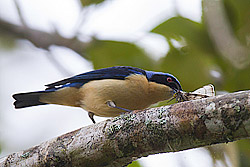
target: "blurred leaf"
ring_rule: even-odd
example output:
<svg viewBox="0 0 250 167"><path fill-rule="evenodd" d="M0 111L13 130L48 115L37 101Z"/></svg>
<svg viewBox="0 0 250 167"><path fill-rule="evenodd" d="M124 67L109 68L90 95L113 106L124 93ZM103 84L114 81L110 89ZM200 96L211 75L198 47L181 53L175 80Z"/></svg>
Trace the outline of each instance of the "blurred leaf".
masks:
<svg viewBox="0 0 250 167"><path fill-rule="evenodd" d="M127 166L128 167L141 167L140 163L137 161L133 161L132 163Z"/></svg>
<svg viewBox="0 0 250 167"><path fill-rule="evenodd" d="M238 70L234 68L218 54L209 38L205 28L204 27L204 20L202 23L198 23L185 18L179 17L175 17L166 21L158 26L151 31L161 34L165 36L171 46L169 52L166 57L162 58L160 61L160 70L166 71L174 74L180 81L185 91L191 91L208 83L218 82L214 78L210 76L210 70L214 67L218 68L221 72L222 77L219 82L219 88L228 91L235 91L245 89L250 89L250 79L249 75L250 71L250 67L242 70ZM171 43L171 39L175 39L178 41L185 40L186 42L184 46L180 48L175 48ZM244 39L247 39L246 35ZM218 88L216 84L216 89ZM250 31L250 27L248 30ZM243 81L245 82L238 82Z"/></svg>
<svg viewBox="0 0 250 167"><path fill-rule="evenodd" d="M225 78L225 84L224 89L231 92L236 91L250 89L250 67L247 68L242 70L232 69L232 67L228 66L228 70L226 71Z"/></svg>
<svg viewBox="0 0 250 167"><path fill-rule="evenodd" d="M238 1L232 0L224 0L226 11L227 14L231 24L234 30L236 35L237 35L241 42L244 42L246 46L248 44L249 47L249 41L248 37L250 36L250 9L250 1L248 0L236 0Z"/></svg>
<svg viewBox="0 0 250 167"><path fill-rule="evenodd" d="M238 150L236 142L232 142L232 143L223 144L219 144L206 147L205 147L209 152L213 160L213 163L215 167L218 160L219 161L223 164L223 166L227 167L234 166L232 167L237 167L239 166L238 155ZM230 166L227 165L230 164ZM229 159L229 163L228 161Z"/></svg>
<svg viewBox="0 0 250 167"><path fill-rule="evenodd" d="M213 53L215 52L211 41L210 40L208 35L203 25L200 23L195 22L186 18L180 17L174 17L170 19L157 26L157 27L152 30L152 32L160 34L166 37L168 40L172 38L178 40L182 39L179 37L183 37L187 42L190 45L196 49L203 50L204 52L208 52Z"/></svg>
<svg viewBox="0 0 250 167"><path fill-rule="evenodd" d="M190 50L186 47L187 48L178 49L173 47L170 42L170 50L167 55L167 56L163 58L159 61L160 63L159 67L163 71L171 73L178 78L182 86L185 91L192 91L202 86L212 82L212 78L210 75L210 70L213 63L213 61L212 57L204 54L204 55L194 51Z"/></svg>
<svg viewBox="0 0 250 167"><path fill-rule="evenodd" d="M164 36L168 41L170 46L170 50L166 56L160 60L160 69L167 72L172 73L179 79L182 85L184 90L188 91L192 91L200 87L209 83L213 83L216 80L210 75L210 71L215 67L219 68L219 63L225 63L218 58L216 52L205 28L204 27L203 23L198 23L182 17L173 17L156 27L152 32L158 33ZM180 48L175 48L171 42L171 39L175 39L180 42L185 41L185 45Z"/></svg>
<svg viewBox="0 0 250 167"><path fill-rule="evenodd" d="M248 167L250 163L250 148L249 150L250 146L250 140L248 139L243 139L245 140L241 140L237 141L238 146L240 154L239 156L240 160L240 166L243 167Z"/></svg>
<svg viewBox="0 0 250 167"><path fill-rule="evenodd" d="M88 6L94 4L99 4L105 1L103 0L80 0L80 1L83 7L84 6Z"/></svg>
<svg viewBox="0 0 250 167"><path fill-rule="evenodd" d="M94 68L100 68L114 66L119 65L141 67L141 68L152 69L153 64L154 66L154 61L148 57L144 51L140 48L135 45L130 43L113 41L108 41L94 40L89 48L87 48L86 52L90 57L94 65Z"/></svg>
<svg viewBox="0 0 250 167"><path fill-rule="evenodd" d="M247 46L250 47L249 43L250 29L250 1L248 0L240 0L236 1L232 0L223 0L228 18L234 31L241 43L243 43ZM230 91L231 92L241 90L250 89L250 76L249 78L250 71L250 67L246 67L246 68L241 70L233 68L232 66L225 61L220 63L221 67L223 66L224 76L225 79L224 84L224 90Z"/></svg>
<svg viewBox="0 0 250 167"><path fill-rule="evenodd" d="M10 35L7 33L6 33L0 29L0 47L2 47L6 49L13 49L16 45L16 39L15 37Z"/></svg>

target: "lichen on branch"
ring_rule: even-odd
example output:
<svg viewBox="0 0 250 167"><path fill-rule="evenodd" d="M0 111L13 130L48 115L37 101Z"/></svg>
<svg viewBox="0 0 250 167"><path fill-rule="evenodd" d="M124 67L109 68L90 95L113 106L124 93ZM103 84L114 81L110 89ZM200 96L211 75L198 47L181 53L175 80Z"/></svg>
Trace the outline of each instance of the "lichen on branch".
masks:
<svg viewBox="0 0 250 167"><path fill-rule="evenodd" d="M171 105L148 109L136 113L132 112L95 124L68 133L29 149L11 154L0 159L0 166L86 166L90 167L105 166L124 166L141 157L159 153L169 152L173 152L220 143L226 143L249 137L250 131L250 90L246 91L238 92L213 97L190 101L183 102Z"/></svg>

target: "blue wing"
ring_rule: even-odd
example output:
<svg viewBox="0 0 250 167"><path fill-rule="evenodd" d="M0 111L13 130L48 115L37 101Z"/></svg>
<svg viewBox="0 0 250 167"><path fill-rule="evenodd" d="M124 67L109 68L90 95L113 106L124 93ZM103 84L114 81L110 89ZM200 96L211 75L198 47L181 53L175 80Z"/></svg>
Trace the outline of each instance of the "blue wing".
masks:
<svg viewBox="0 0 250 167"><path fill-rule="evenodd" d="M44 86L47 86L46 90L65 87L75 87L79 88L80 87L86 83L93 80L110 79L116 79L123 80L128 76L132 74L135 74L146 75L146 72L143 70L138 68L126 66L114 66L116 67L112 67L100 69L77 75L63 80L46 85Z"/></svg>

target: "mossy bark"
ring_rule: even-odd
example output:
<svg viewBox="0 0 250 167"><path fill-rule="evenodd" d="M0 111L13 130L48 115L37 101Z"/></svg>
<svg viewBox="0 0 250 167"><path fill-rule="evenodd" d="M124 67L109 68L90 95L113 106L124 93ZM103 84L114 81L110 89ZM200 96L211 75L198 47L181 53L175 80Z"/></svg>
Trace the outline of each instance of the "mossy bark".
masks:
<svg viewBox="0 0 250 167"><path fill-rule="evenodd" d="M0 159L0 166L85 166L89 167L106 166L123 166L141 157L164 152L174 152L199 147L220 143L225 143L249 137L250 131L250 91L243 91L209 98L184 102L162 107L147 109L143 111L129 113L95 124L79 129L56 138L29 149L15 153L9 155Z"/></svg>

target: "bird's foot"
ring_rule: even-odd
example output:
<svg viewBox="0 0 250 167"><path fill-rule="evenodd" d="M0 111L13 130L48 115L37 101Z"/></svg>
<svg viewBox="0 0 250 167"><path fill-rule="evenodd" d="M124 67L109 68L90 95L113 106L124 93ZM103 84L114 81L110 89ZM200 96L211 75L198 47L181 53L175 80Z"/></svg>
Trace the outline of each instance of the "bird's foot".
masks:
<svg viewBox="0 0 250 167"><path fill-rule="evenodd" d="M88 112L88 115L90 119L91 119L94 124L96 123L93 117L94 115L94 113L90 112Z"/></svg>

